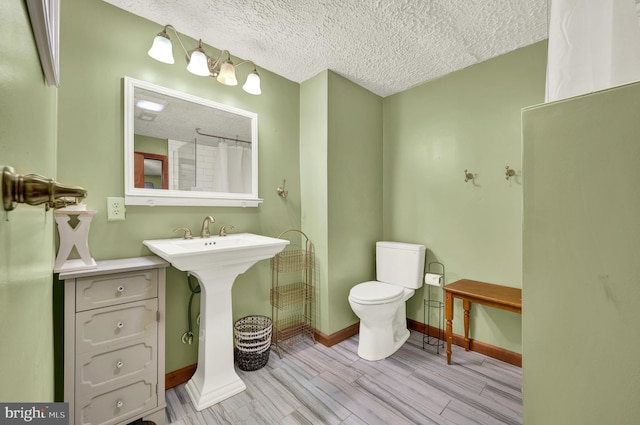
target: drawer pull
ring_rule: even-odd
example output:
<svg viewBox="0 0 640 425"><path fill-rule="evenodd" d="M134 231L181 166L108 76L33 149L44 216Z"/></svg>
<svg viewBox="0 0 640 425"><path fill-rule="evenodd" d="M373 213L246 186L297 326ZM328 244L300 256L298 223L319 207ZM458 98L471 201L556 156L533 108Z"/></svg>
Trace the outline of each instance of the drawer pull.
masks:
<svg viewBox="0 0 640 425"><path fill-rule="evenodd" d="M122 321L118 321L116 325L118 329L122 329L124 327L124 323Z"/></svg>
<svg viewBox="0 0 640 425"><path fill-rule="evenodd" d="M116 364L116 366L119 370L120 369L123 367L123 363L122 361L118 361Z"/></svg>
<svg viewBox="0 0 640 425"><path fill-rule="evenodd" d="M125 287L121 285L122 286L118 286L117 289L117 291L121 293L124 292L125 288Z"/></svg>
<svg viewBox="0 0 640 425"><path fill-rule="evenodd" d="M124 404L122 400L118 400L116 403L116 407L118 408L122 408Z"/></svg>

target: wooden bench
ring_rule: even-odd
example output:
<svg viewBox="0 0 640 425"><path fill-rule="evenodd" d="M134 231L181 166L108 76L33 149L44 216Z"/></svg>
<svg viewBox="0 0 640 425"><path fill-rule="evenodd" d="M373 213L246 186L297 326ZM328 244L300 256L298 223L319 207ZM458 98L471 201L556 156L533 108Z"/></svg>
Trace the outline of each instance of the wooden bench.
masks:
<svg viewBox="0 0 640 425"><path fill-rule="evenodd" d="M521 314L522 304L522 289L509 287L466 279L463 279L444 286L445 296L445 308L446 330L445 337L447 344L447 363L451 364L452 327L454 299L458 298L462 300L464 312L464 346L466 351L469 351L469 326L470 304L476 303L516 313Z"/></svg>

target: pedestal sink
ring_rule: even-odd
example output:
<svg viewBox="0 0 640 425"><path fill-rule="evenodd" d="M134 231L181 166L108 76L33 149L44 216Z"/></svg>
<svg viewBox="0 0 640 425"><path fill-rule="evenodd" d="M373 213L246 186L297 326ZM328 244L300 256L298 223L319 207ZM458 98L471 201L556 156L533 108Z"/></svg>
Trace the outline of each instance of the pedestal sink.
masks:
<svg viewBox="0 0 640 425"><path fill-rule="evenodd" d="M222 236L213 236L209 238L147 240L142 242L154 253L170 263L179 270L190 272L200 280L201 290L201 300L198 362L196 372L186 385L186 389L196 409L201 410L213 405L246 389L245 385L235 372L233 357L233 346L232 287L236 277L258 261L272 257L284 249L290 241L247 233Z"/></svg>

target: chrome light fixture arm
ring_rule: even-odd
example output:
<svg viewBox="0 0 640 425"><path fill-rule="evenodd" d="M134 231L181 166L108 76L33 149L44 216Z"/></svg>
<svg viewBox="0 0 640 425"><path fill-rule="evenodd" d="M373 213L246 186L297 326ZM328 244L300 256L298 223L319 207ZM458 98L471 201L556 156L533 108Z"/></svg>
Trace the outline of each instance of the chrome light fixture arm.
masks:
<svg viewBox="0 0 640 425"><path fill-rule="evenodd" d="M177 31L172 25L169 24L164 26L163 30L159 33L156 35L159 36L164 37L170 40L166 30L170 29L173 31L178 41L186 56L187 63L188 62L189 62L191 58L190 54L186 48L180 37L178 32ZM200 42L200 48L201 46L201 40Z"/></svg>
<svg viewBox="0 0 640 425"><path fill-rule="evenodd" d="M250 60L244 60L234 65L236 68L242 65L247 63L251 65L253 67L253 71L251 73L258 75L257 68L254 62Z"/></svg>
<svg viewBox="0 0 640 425"><path fill-rule="evenodd" d="M223 63L222 59L225 53L227 54L227 61L231 61L231 55L229 51L227 50L222 50L219 55L217 59L214 61L212 57L209 57L209 67L211 74L212 77L216 77L219 75L221 64Z"/></svg>
<svg viewBox="0 0 640 425"><path fill-rule="evenodd" d="M235 65L235 67L241 66L242 65L246 63L248 63L252 65L254 69L255 72L256 68L256 67L253 61L249 60L244 60Z"/></svg>

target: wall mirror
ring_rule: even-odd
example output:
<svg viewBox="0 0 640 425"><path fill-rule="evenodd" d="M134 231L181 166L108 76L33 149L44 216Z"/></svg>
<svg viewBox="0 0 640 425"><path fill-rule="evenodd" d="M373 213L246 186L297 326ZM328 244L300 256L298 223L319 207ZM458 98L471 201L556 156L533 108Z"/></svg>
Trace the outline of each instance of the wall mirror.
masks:
<svg viewBox="0 0 640 425"><path fill-rule="evenodd" d="M262 201L258 196L258 116L254 113L128 77L124 77L124 109L125 205L219 206L258 206Z"/></svg>

